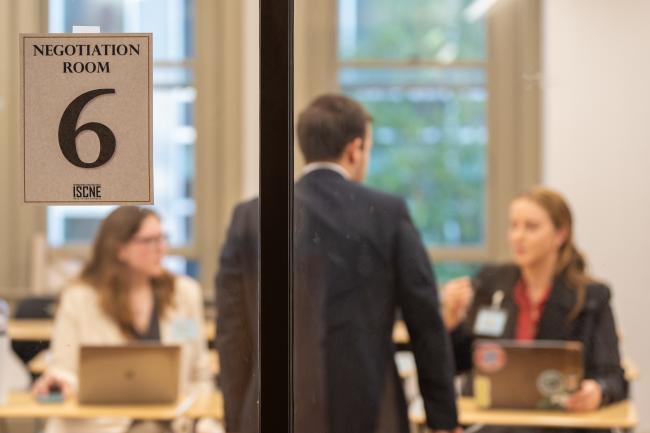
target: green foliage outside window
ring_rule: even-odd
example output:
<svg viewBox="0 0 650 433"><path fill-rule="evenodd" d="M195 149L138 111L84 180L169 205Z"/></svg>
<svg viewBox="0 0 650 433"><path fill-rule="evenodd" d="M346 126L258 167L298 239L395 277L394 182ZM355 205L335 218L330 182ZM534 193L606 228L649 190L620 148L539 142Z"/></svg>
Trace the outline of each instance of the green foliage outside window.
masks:
<svg viewBox="0 0 650 433"><path fill-rule="evenodd" d="M482 265L478 263L456 262L443 262L439 263L434 263L433 267L439 289L447 282L452 279L466 276L471 278L481 267Z"/></svg>
<svg viewBox="0 0 650 433"><path fill-rule="evenodd" d="M483 63L485 56L485 39L483 21L468 22L463 13L471 0L406 0L398 2L390 0L339 0L339 55L341 62L339 81L344 92L362 102L373 116L374 148L367 184L406 197L415 222L428 246L479 246L485 239L485 199L487 126L486 111L486 79ZM351 60L389 61L382 66L366 66L345 63ZM412 64L415 58L439 63L431 66ZM390 62L404 60L401 66Z"/></svg>
<svg viewBox="0 0 650 433"><path fill-rule="evenodd" d="M470 22L464 17L464 12L474 0L339 0L340 23L346 23L350 20L354 21L355 35L354 41L338 40L342 59L398 59L477 60L482 61L485 57L485 39L482 21ZM344 30L340 35L349 36Z"/></svg>

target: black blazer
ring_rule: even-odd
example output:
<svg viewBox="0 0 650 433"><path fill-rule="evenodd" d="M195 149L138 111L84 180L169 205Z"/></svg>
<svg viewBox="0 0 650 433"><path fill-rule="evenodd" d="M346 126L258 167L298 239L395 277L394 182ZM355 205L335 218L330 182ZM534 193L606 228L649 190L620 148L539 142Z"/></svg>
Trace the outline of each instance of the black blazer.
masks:
<svg viewBox="0 0 650 433"><path fill-rule="evenodd" d="M411 337L428 424L431 428L453 428L456 424L456 414L451 347L440 317L435 283L427 255L402 199L349 181L334 171L323 169L305 175L295 186L294 217L294 391L295 395L294 420L296 432L329 433L408 432L406 404L394 362L395 347L392 341L392 329L397 308L401 309ZM230 373L241 378L244 374L230 371L239 363L229 361L228 347L236 351L234 335L241 336L240 328L251 329L227 311L254 299L249 297L242 302L237 294L239 289L227 287L232 283L246 281L252 285L257 278L237 278L229 259L235 256L237 238L254 239L241 233L229 237L224 249L218 280L219 333L218 339L222 368L222 383L226 404L227 430L235 430L238 420L248 416L242 412L237 413L229 400L242 401L241 393L227 377ZM242 217L245 205L236 211L235 218ZM234 221L230 233L241 224ZM247 252L256 251L249 242ZM236 321L236 325L226 324L230 319ZM251 321L251 314L241 315ZM256 308L245 307L248 313ZM254 293L254 287L246 292Z"/></svg>
<svg viewBox="0 0 650 433"><path fill-rule="evenodd" d="M216 279L217 328L216 345L219 353L220 365L219 385L224 395L224 413L227 432L253 433L258 431L258 410L257 403L259 391L257 374L259 370L258 358L256 351L258 347L258 314L257 297L259 245L259 200L255 199L238 205L234 211L226 240L221 252L219 269Z"/></svg>
<svg viewBox="0 0 650 433"><path fill-rule="evenodd" d="M627 398L628 388L621 365L616 328L610 302L610 291L607 286L595 282L587 285L584 307L577 317L572 321L567 320L576 300L575 292L562 278L556 278L540 319L536 340L574 340L582 342L584 346L585 377L597 380L601 385L603 393L603 405ZM493 293L501 289L504 293L502 306L508 313L508 318L504 332L503 338L511 339L515 338L518 309L513 294L515 286L520 277L520 269L514 265L503 265L499 266L488 266L479 271L472 281L475 291L475 298L466 320L451 333L456 361L457 370L461 372L472 368L471 347L474 336L472 331L478 310L482 307L491 305Z"/></svg>

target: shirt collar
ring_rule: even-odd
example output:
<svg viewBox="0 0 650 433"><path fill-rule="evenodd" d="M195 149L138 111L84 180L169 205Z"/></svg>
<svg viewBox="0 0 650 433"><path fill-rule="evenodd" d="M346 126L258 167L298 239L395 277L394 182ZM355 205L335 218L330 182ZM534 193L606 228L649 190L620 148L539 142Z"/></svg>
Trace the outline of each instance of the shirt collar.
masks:
<svg viewBox="0 0 650 433"><path fill-rule="evenodd" d="M343 166L337 163L331 162L313 162L304 166L301 172L302 176L304 176L314 171L321 169L325 169L330 170L336 172L346 179L346 180L350 180L350 175Z"/></svg>
<svg viewBox="0 0 650 433"><path fill-rule="evenodd" d="M543 309L549 298L552 290L552 286L547 288L545 292L537 304L533 305L526 291L526 284L523 278L520 278L517 283L514 290L514 294L515 300L519 307L522 308L532 309L534 308L539 309Z"/></svg>

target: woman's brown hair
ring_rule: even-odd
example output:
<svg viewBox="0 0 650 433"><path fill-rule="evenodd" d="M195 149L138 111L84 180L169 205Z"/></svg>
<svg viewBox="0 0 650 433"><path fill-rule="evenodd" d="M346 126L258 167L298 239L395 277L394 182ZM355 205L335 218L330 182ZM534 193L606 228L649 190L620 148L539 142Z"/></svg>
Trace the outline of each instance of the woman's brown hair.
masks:
<svg viewBox="0 0 650 433"><path fill-rule="evenodd" d="M565 242L559 247L558 258L555 269L555 276L564 279L576 292L576 301L572 310L569 315L569 319L573 320L578 316L584 305L586 294L586 286L594 280L586 272L586 261L583 255L576 247L573 240L573 220L571 211L567 202L559 193L545 187L537 186L518 197L529 199L543 208L550 217L554 227L558 230L563 229L567 231Z"/></svg>
<svg viewBox="0 0 650 433"><path fill-rule="evenodd" d="M93 286L98 292L102 309L111 318L116 322L127 337L133 337L132 314L128 304L129 271L128 266L121 261L118 257L119 248L129 242L139 230L144 220L150 216L158 217L156 213L151 210L134 206L121 206L109 214L101 224L94 242L91 259L85 266L81 274L81 280ZM166 271L160 275L150 279L154 294L155 303L159 317L163 317L172 302L174 287L174 277Z"/></svg>

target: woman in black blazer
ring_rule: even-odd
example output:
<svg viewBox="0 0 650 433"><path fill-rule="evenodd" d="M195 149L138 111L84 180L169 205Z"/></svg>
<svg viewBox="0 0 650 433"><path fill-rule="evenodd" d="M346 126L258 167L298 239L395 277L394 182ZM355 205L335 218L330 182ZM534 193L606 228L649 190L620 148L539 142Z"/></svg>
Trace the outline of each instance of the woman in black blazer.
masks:
<svg viewBox="0 0 650 433"><path fill-rule="evenodd" d="M571 212L565 200L557 193L545 188L538 187L514 199L510 207L509 241L514 263L505 265L484 267L472 280L466 277L450 281L442 290L443 318L452 338L458 372L468 371L472 366L471 345L477 331L474 325L481 308L492 306L497 307L505 314L505 325L495 333L499 338L523 340L578 340L584 345L585 377L578 391L571 395L566 403L569 411L590 411L627 397L628 388L621 366L616 328L610 302L610 291L607 286L592 279L585 271L585 260L573 244Z"/></svg>

